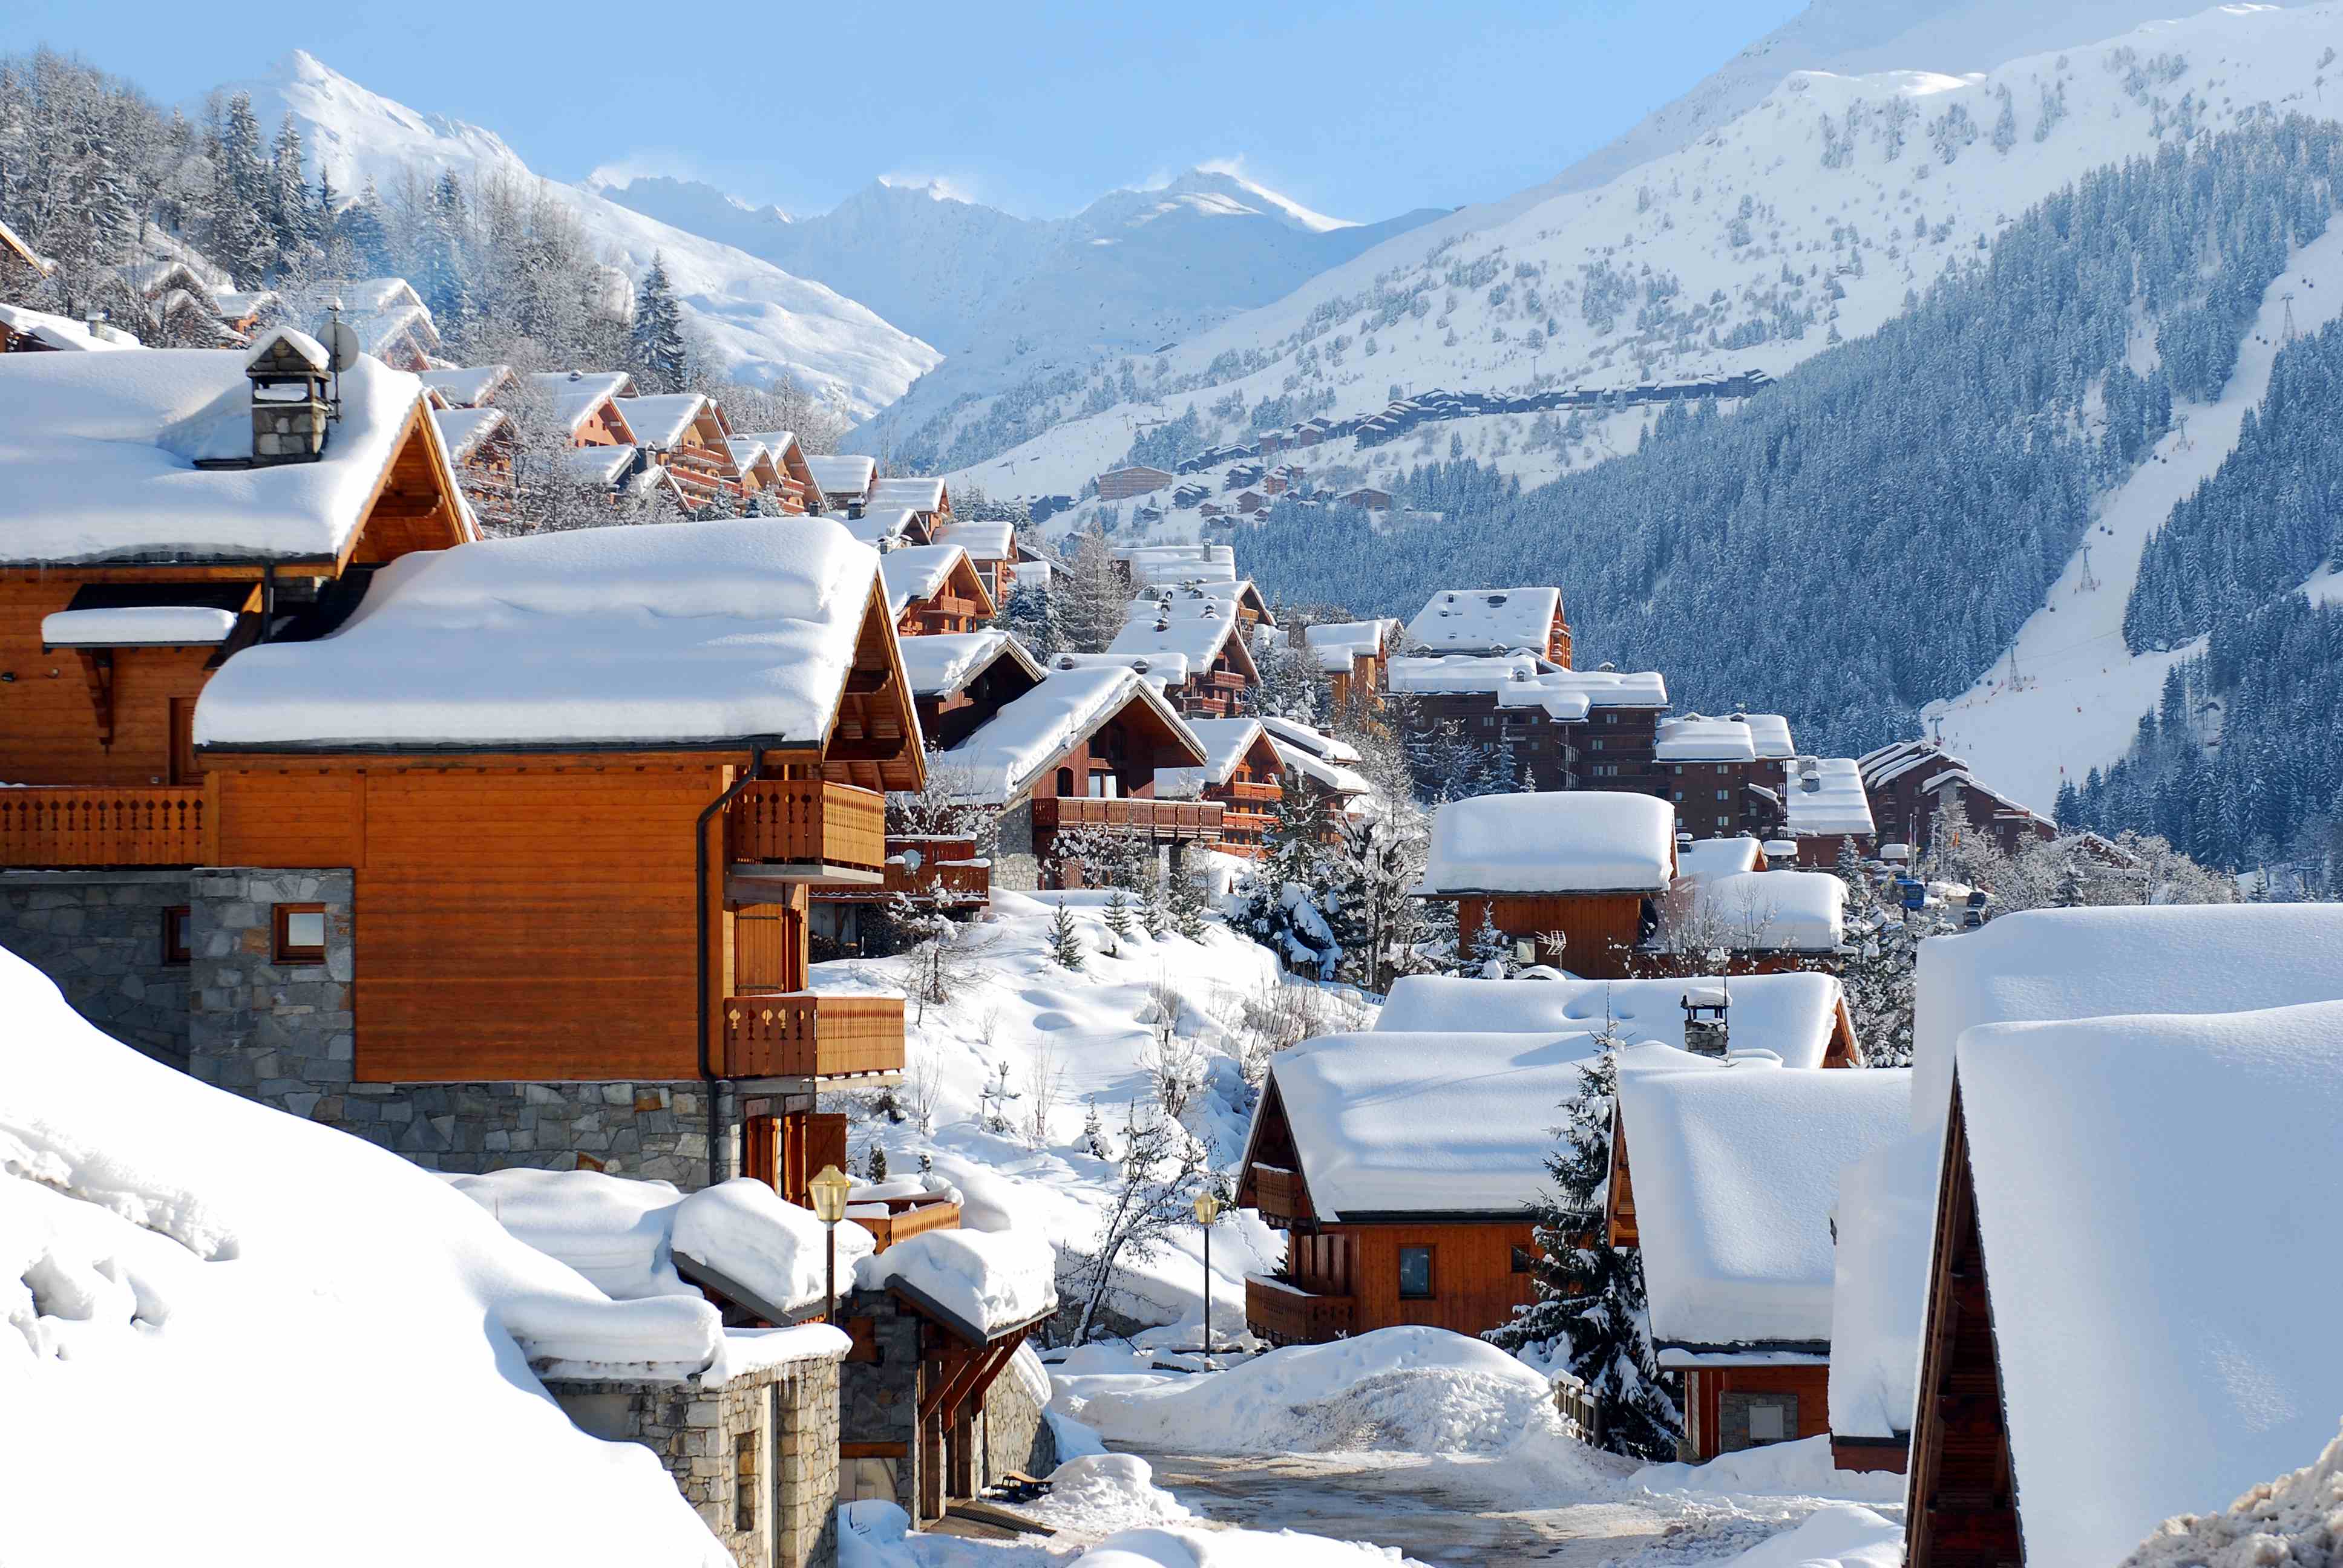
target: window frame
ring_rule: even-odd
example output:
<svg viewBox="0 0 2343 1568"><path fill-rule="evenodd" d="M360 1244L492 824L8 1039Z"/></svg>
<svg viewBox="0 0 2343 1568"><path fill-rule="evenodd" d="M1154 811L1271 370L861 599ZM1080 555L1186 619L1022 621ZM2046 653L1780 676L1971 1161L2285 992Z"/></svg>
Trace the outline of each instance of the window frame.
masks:
<svg viewBox="0 0 2343 1568"><path fill-rule="evenodd" d="M161 964L166 967L180 967L191 964L192 906L168 906L161 910ZM187 924L183 936L181 926L183 920Z"/></svg>
<svg viewBox="0 0 2343 1568"><path fill-rule="evenodd" d="M271 924L272 935L271 950L273 962L282 966L320 965L326 961L327 930L327 910L326 904L313 903L278 903L272 906ZM314 946L293 943L289 939L289 926L292 916L316 914L320 920L320 941Z"/></svg>
<svg viewBox="0 0 2343 1568"><path fill-rule="evenodd" d="M1398 1301L1429 1301L1437 1299L1437 1281L1436 1245L1428 1243L1401 1245L1395 1250L1395 1282ZM1406 1288L1405 1280L1408 1254L1421 1252L1424 1259L1425 1288L1420 1292L1411 1292Z"/></svg>

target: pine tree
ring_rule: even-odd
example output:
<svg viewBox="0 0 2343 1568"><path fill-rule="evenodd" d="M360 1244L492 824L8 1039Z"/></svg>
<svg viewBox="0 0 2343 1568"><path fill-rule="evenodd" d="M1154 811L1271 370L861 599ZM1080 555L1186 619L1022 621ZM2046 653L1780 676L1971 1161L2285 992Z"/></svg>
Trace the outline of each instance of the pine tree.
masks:
<svg viewBox="0 0 2343 1568"><path fill-rule="evenodd" d="M1649 1342L1644 1283L1638 1251L1610 1246L1604 1230L1604 1200L1611 1166L1611 1131L1617 1078L1615 1028L1606 1020L1600 1054L1581 1069L1581 1091L1563 1107L1565 1121L1545 1164L1554 1188L1538 1204L1534 1235L1540 1255L1534 1268L1537 1300L1483 1338L1508 1352L1567 1345L1567 1368L1584 1382L1596 1409L1602 1444L1614 1452L1650 1461L1673 1460L1682 1418L1662 1382Z"/></svg>
<svg viewBox="0 0 2343 1568"><path fill-rule="evenodd" d="M1424 935L1422 901L1409 895L1423 875L1426 841L1423 815L1405 799L1384 800L1380 809L1341 818L1335 844L1328 852L1333 892L1331 923L1342 953L1340 975L1371 991L1382 993L1394 978L1423 967L1420 953Z"/></svg>
<svg viewBox="0 0 2343 1568"><path fill-rule="evenodd" d="M266 213L277 255L276 272L278 281L297 284L306 278L320 256L319 216L304 174L305 148L299 128L289 111L285 115L271 150L267 178Z"/></svg>
<svg viewBox="0 0 2343 1568"><path fill-rule="evenodd" d="M1001 628L1019 638L1044 664L1066 648L1065 638L1057 623L1051 590L1021 581L1011 591L997 622Z"/></svg>
<svg viewBox="0 0 2343 1568"><path fill-rule="evenodd" d="M1057 903L1049 930L1051 960L1068 971L1079 971L1084 967L1085 954L1075 923L1064 900L1061 899Z"/></svg>
<svg viewBox="0 0 2343 1568"><path fill-rule="evenodd" d="M1111 888L1105 908L1104 920L1108 930L1118 944L1131 940L1136 929L1128 895L1121 886Z"/></svg>
<svg viewBox="0 0 2343 1568"><path fill-rule="evenodd" d="M1123 627L1129 595L1123 574L1101 532L1094 526L1078 538L1063 570L1054 575L1051 595L1059 628L1069 648L1082 653L1102 652Z"/></svg>
<svg viewBox="0 0 2343 1568"><path fill-rule="evenodd" d="M1246 876L1242 929L1253 940L1276 951L1286 969L1322 979L1332 978L1343 951L1328 919L1332 879L1321 837L1327 800L1321 789L1299 775L1288 775L1268 839L1268 853Z"/></svg>
<svg viewBox="0 0 2343 1568"><path fill-rule="evenodd" d="M874 1183L886 1181L888 1175L888 1161L883 1144L874 1139L870 1146L868 1160L869 1180Z"/></svg>
<svg viewBox="0 0 2343 1568"><path fill-rule="evenodd" d="M1164 881L1161 877L1149 879L1142 890L1138 911L1138 919L1141 928L1151 940L1161 940L1172 928L1172 916L1166 902Z"/></svg>
<svg viewBox="0 0 2343 1568"><path fill-rule="evenodd" d="M1192 940L1202 940L1209 929L1209 901L1207 889L1201 874L1192 868L1182 867L1172 871L1169 883L1169 912L1173 929L1182 937Z"/></svg>
<svg viewBox="0 0 2343 1568"><path fill-rule="evenodd" d="M671 393L685 390L690 375L689 354L683 334L681 315L661 256L655 255L653 264L644 277L637 294L631 341L633 366L639 385L645 393Z"/></svg>
<svg viewBox="0 0 2343 1568"><path fill-rule="evenodd" d="M1094 1097L1087 1101L1086 1115L1081 1135L1083 1147L1095 1158L1104 1160L1111 1158Z"/></svg>
<svg viewBox="0 0 2343 1568"><path fill-rule="evenodd" d="M251 287L271 275L277 257L275 236L268 224L269 181L261 149L261 136L248 95L239 92L229 98L215 150L209 254L213 261L227 270L239 284Z"/></svg>

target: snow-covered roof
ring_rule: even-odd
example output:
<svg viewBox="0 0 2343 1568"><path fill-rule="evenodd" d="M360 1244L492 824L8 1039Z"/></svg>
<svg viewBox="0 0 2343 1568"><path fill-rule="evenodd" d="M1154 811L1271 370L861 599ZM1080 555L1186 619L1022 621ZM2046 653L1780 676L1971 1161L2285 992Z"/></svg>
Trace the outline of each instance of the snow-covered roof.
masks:
<svg viewBox="0 0 2343 1568"><path fill-rule="evenodd" d="M476 407L514 377L510 367L503 364L490 364L475 367L426 370L420 374L418 378L458 408Z"/></svg>
<svg viewBox="0 0 2343 1568"><path fill-rule="evenodd" d="M1115 549L1116 558L1127 561L1134 586L1143 588L1192 583L1202 584L1232 583L1238 580L1233 548L1223 545L1198 544L1125 547Z"/></svg>
<svg viewBox="0 0 2343 1568"><path fill-rule="evenodd" d="M1157 769L1156 778L1158 795L1172 798L1193 798L1207 789L1225 784L1250 750L1266 734L1258 718L1188 718L1188 726L1204 749L1207 760L1202 768Z"/></svg>
<svg viewBox="0 0 2343 1568"><path fill-rule="evenodd" d="M45 646L107 648L213 646L224 641L234 631L239 617L231 609L190 604L128 606L71 609L47 614L42 620L41 639Z"/></svg>
<svg viewBox="0 0 2343 1568"><path fill-rule="evenodd" d="M1296 744L1279 732L1269 731L1269 739L1282 769L1341 797L1366 796L1373 793L1373 784L1361 773Z"/></svg>
<svg viewBox="0 0 2343 1568"><path fill-rule="evenodd" d="M1717 717L1688 714L1659 721L1654 755L1663 761L1749 761L1758 759L1785 759L1793 755L1788 722L1779 715L1743 714Z"/></svg>
<svg viewBox="0 0 2343 1568"><path fill-rule="evenodd" d="M1659 671L1623 672L1598 668L1594 670L1564 670L1540 677L1539 683L1560 692L1584 695L1593 709L1664 709L1670 704L1664 677Z"/></svg>
<svg viewBox="0 0 2343 1568"><path fill-rule="evenodd" d="M1208 667L1232 639L1238 623L1238 599L1224 585L1165 590L1169 598L1141 597L1128 606L1124 624L1105 651L1116 654L1181 654L1195 670ZM1234 638L1234 646L1242 648L1242 638Z"/></svg>
<svg viewBox="0 0 2343 1568"><path fill-rule="evenodd" d="M2119 1017L1968 1030L1959 1038L1958 1073L2026 1562L2117 1563L2168 1516L2202 1510L2296 1463L2328 1439L2343 1384L2343 1336L2335 1332L2337 1302L2343 1301L2343 1251L2333 1246L2338 1130L2343 1119L2343 1003L2215 1015Z"/></svg>
<svg viewBox="0 0 2343 1568"><path fill-rule="evenodd" d="M826 498L840 501L859 498L868 488L875 477L876 462L871 457L850 454L809 454L805 457L815 483Z"/></svg>
<svg viewBox="0 0 2343 1568"><path fill-rule="evenodd" d="M1516 649L1545 650L1561 608L1560 589L1549 586L1511 588L1446 590L1436 592L1407 627L1404 640L1411 648L1421 647L1433 652L1484 652Z"/></svg>
<svg viewBox="0 0 2343 1568"><path fill-rule="evenodd" d="M1906 1436L1911 1426L1926 1306L1926 1288L1935 1227L1938 1154L1931 1141L1908 1134L1873 1151L1840 1171L1836 1209L1828 1399L1830 1430L1835 1436L1888 1441Z"/></svg>
<svg viewBox="0 0 2343 1568"><path fill-rule="evenodd" d="M460 462L469 457L488 437L507 423L508 417L503 410L491 407L458 407L446 409L433 409L432 417L451 460ZM625 453L631 448L613 448Z"/></svg>
<svg viewBox="0 0 2343 1568"><path fill-rule="evenodd" d="M249 459L252 453L250 388L239 354L177 348L129 354L45 354L13 357L0 385L0 562L58 565L102 562L324 560L335 558L355 532L424 395L414 377L363 362L341 376L342 410L317 460L255 467L198 468L197 461Z"/></svg>
<svg viewBox="0 0 2343 1568"><path fill-rule="evenodd" d="M937 533L938 542L956 545L966 550L972 560L997 561L1013 559L1015 524L1008 518L985 518L968 520L954 520Z"/></svg>
<svg viewBox="0 0 2343 1568"><path fill-rule="evenodd" d="M1061 650L1048 660L1050 668L1063 670L1125 668L1141 676L1160 693L1184 684L1190 676L1190 662L1186 656L1176 652L1084 654Z"/></svg>
<svg viewBox="0 0 2343 1568"><path fill-rule="evenodd" d="M1755 870L1765 852L1759 841L1745 835L1702 839L1677 845L1677 878L1704 880Z"/></svg>
<svg viewBox="0 0 2343 1568"><path fill-rule="evenodd" d="M1870 836L1876 830L1857 762L1848 759L1800 757L1792 766L1785 798L1787 829L1792 837L1843 834Z"/></svg>
<svg viewBox="0 0 2343 1568"><path fill-rule="evenodd" d="M1322 670L1331 673L1349 673L1355 657L1379 655L1398 626L1396 619L1376 618L1357 622L1313 624L1303 628L1302 642Z"/></svg>
<svg viewBox="0 0 2343 1568"><path fill-rule="evenodd" d="M942 508L945 501L945 482L940 477L892 477L877 479L872 486L868 503L871 509L889 508L903 508L920 512L937 512Z"/></svg>
<svg viewBox="0 0 2343 1568"><path fill-rule="evenodd" d="M240 320L268 306L277 303L281 297L272 289L243 290L215 288L210 290L210 300L216 311L224 318L230 321Z"/></svg>
<svg viewBox="0 0 2343 1568"><path fill-rule="evenodd" d="M911 602L933 598L944 591L956 567L967 562L966 553L957 546L933 545L891 549L880 558L890 615L900 615Z"/></svg>
<svg viewBox="0 0 2343 1568"><path fill-rule="evenodd" d="M1799 1070L1758 1061L1719 1062L1647 1047L1622 1053L1617 1107L1633 1181L1637 1239L1649 1297L1654 1346L1716 1347L1826 1342L1830 1333L1834 1258L1830 1218L1842 1170L1904 1131L1909 1119L1909 1070Z"/></svg>
<svg viewBox="0 0 2343 1568"><path fill-rule="evenodd" d="M1674 812L1666 802L1641 794L1602 791L1486 796L1445 803L1437 810L1422 890L1436 896L1483 893L1664 892L1671 884L1674 869Z"/></svg>
<svg viewBox="0 0 2343 1568"><path fill-rule="evenodd" d="M1042 678L1042 667L1019 639L1004 630L990 628L974 632L904 638L900 644L908 686L915 696L938 696L960 691L1001 658L1010 658L1037 681Z"/></svg>
<svg viewBox="0 0 2343 1568"><path fill-rule="evenodd" d="M262 644L229 658L203 691L195 719L199 745L309 749L607 746L735 746L753 738L785 745L819 745L826 735L855 651L880 558L830 522L811 518L785 529L757 519L586 529L474 543L406 557L384 569L347 624L318 641Z"/></svg>
<svg viewBox="0 0 2343 1568"><path fill-rule="evenodd" d="M975 804L1001 804L1028 789L1059 755L1095 731L1135 700L1144 703L1191 753L1183 766L1202 766L1205 755L1182 719L1148 682L1127 668L1103 668L1051 672L1031 690L1005 704L991 719L938 759L954 779L953 788Z"/></svg>
<svg viewBox="0 0 2343 1568"><path fill-rule="evenodd" d="M1016 585L1021 588L1031 588L1045 591L1051 586L1053 572L1052 565L1045 560L1021 561L1012 566L1011 570Z"/></svg>
<svg viewBox="0 0 2343 1568"><path fill-rule="evenodd" d="M1835 952L1844 940L1845 883L1828 872L1778 869L1701 877L1691 883L1683 909L1691 924L1674 933L1700 946L1717 945L1734 950L1782 950L1819 953Z"/></svg>
<svg viewBox="0 0 2343 1568"><path fill-rule="evenodd" d="M3 221L0 221L0 248L13 253L37 271L45 273L54 264L39 255L19 236Z"/></svg>
<svg viewBox="0 0 2343 1568"><path fill-rule="evenodd" d="M1913 740L1881 748L1858 759L1858 766L1866 787L1874 789L1883 788L1916 767L1931 763L1942 768L1966 769L1966 761L1926 740Z"/></svg>
<svg viewBox="0 0 2343 1568"><path fill-rule="evenodd" d="M773 448L759 437L733 433L719 437L716 445L727 455L735 472L744 475L761 461L777 460Z"/></svg>
<svg viewBox="0 0 2343 1568"><path fill-rule="evenodd" d="M1828 1053L1844 992L1837 978L1819 972L1600 981L1571 978L1488 980L1440 976L1411 976L1393 980L1375 1030L1403 1032L1557 1033L1603 1029L1606 1016L1624 1044L1657 1043L1679 1050L1684 1048L1683 995L1694 987L1722 987L1729 996L1727 1017L1730 1049L1736 1054L1766 1050L1792 1069L1820 1069Z"/></svg>
<svg viewBox="0 0 2343 1568"><path fill-rule="evenodd" d="M562 471L571 483L604 487L613 487L634 466L639 449L632 446L588 446L567 450L558 455Z"/></svg>
<svg viewBox="0 0 2343 1568"><path fill-rule="evenodd" d="M106 351L143 347L136 337L101 322L89 323L19 306L0 304L0 325L16 334L31 337L53 349L67 351Z"/></svg>
<svg viewBox="0 0 2343 1568"><path fill-rule="evenodd" d="M1356 763L1362 760L1361 754L1354 746L1316 727L1286 718L1264 715L1260 720L1272 737L1288 746L1329 761L1339 763Z"/></svg>
<svg viewBox="0 0 2343 1568"><path fill-rule="evenodd" d="M441 340L430 311L405 278L381 278L322 281L313 284L294 301L292 313L321 333L331 313L327 302L338 297L342 306L340 319L356 332L365 353L372 356L410 332L426 349L436 349Z"/></svg>
<svg viewBox="0 0 2343 1568"><path fill-rule="evenodd" d="M900 1241L857 1265L855 1281L862 1289L898 1289L931 1310L940 1310L967 1340L982 1341L1033 1322L1057 1308L1056 1252L1047 1238L1034 1231L936 1230Z"/></svg>
<svg viewBox="0 0 2343 1568"><path fill-rule="evenodd" d="M626 397L628 408L633 404L631 377L622 372L569 372L533 373L528 378L534 391L550 399L554 414L573 435L605 401Z"/></svg>
<svg viewBox="0 0 2343 1568"><path fill-rule="evenodd" d="M628 397L622 410L639 444L661 451L679 444L695 423L710 410L711 404L704 395L694 393L677 393Z"/></svg>
<svg viewBox="0 0 2343 1568"><path fill-rule="evenodd" d="M848 530L852 537L870 545L892 544L911 535L917 514L908 508L873 507L866 509L861 518L833 517L831 520Z"/></svg>

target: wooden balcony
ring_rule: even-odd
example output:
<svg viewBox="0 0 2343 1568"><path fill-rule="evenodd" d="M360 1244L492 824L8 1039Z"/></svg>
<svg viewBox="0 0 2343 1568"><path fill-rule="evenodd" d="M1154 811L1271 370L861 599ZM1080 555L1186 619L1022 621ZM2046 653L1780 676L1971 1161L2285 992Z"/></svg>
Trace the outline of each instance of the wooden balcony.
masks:
<svg viewBox="0 0 2343 1568"><path fill-rule="evenodd" d="M1227 670L1213 670L1206 673L1200 684L1211 690L1228 697L1233 697L1244 691L1250 683L1241 672Z"/></svg>
<svg viewBox="0 0 2343 1568"><path fill-rule="evenodd" d="M1037 797L1033 802L1033 823L1037 829L1064 829L1084 827L1116 829L1148 836L1158 840L1192 840L1215 842L1222 837L1223 808L1218 801L1162 800L1128 798Z"/></svg>
<svg viewBox="0 0 2343 1568"><path fill-rule="evenodd" d="M1221 787L1220 794L1230 802L1274 805L1282 801L1283 791L1281 784L1274 782L1236 780Z"/></svg>
<svg viewBox="0 0 2343 1568"><path fill-rule="evenodd" d="M948 1198L927 1195L854 1202L848 1216L873 1236L878 1252L929 1231L960 1228L960 1205ZM884 1205L884 1215L852 1211L877 1208Z"/></svg>
<svg viewBox="0 0 2343 1568"><path fill-rule="evenodd" d="M1314 1294L1290 1282L1270 1276L1248 1275L1246 1282L1246 1321L1250 1331L1278 1344L1326 1342L1356 1331L1357 1307L1355 1297Z"/></svg>
<svg viewBox="0 0 2343 1568"><path fill-rule="evenodd" d="M1255 1208L1268 1224L1282 1228L1297 1223L1313 1224L1316 1217L1300 1173L1258 1163L1251 1167Z"/></svg>
<svg viewBox="0 0 2343 1568"><path fill-rule="evenodd" d="M215 859L216 813L204 786L0 788L0 866L12 869L196 865Z"/></svg>
<svg viewBox="0 0 2343 1568"><path fill-rule="evenodd" d="M809 891L814 901L885 903L899 896L940 907L976 908L990 903L990 861L979 858L973 839L890 838L886 841L887 861L883 881L874 885L818 885Z"/></svg>
<svg viewBox="0 0 2343 1568"><path fill-rule="evenodd" d="M719 1021L718 1075L736 1079L848 1079L900 1073L905 1060L903 1003L900 998L801 992L777 992L728 997Z"/></svg>
<svg viewBox="0 0 2343 1568"><path fill-rule="evenodd" d="M884 796L873 791L813 779L753 781L726 808L728 856L733 876L800 881L877 884L884 880L887 858Z"/></svg>

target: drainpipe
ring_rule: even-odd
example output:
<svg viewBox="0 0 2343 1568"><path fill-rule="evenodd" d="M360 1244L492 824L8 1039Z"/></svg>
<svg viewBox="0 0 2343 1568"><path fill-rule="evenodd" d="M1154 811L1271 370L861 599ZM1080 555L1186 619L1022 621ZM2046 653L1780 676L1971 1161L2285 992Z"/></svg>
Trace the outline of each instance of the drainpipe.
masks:
<svg viewBox="0 0 2343 1568"><path fill-rule="evenodd" d="M761 744L751 744L749 769L698 814L695 828L695 902L699 940L696 970L699 1066L705 1089L708 1145L708 1185L714 1186L720 1179L719 1081L709 1049L711 1019L709 1000L709 930L706 895L709 869L705 830L710 820L757 779L761 770L764 749Z"/></svg>

